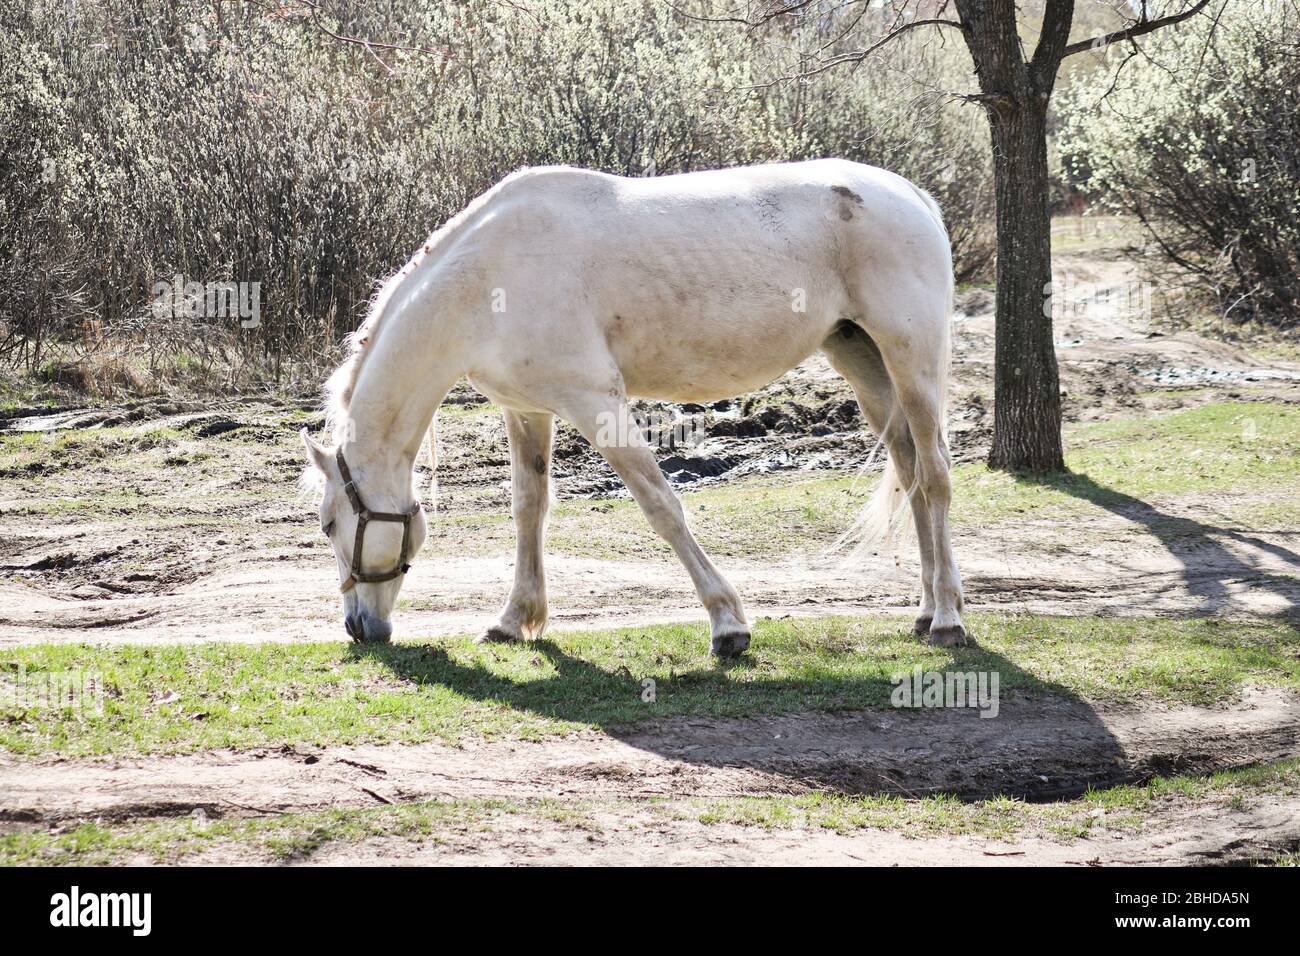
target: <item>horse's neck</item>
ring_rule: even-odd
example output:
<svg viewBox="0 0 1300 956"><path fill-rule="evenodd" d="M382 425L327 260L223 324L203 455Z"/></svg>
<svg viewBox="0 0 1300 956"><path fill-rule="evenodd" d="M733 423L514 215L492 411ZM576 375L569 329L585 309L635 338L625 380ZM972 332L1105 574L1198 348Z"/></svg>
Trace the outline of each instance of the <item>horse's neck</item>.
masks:
<svg viewBox="0 0 1300 956"><path fill-rule="evenodd" d="M347 454L407 477L438 406L463 373L453 349L448 347L453 333L446 318L425 307L417 298L396 304L399 310L386 318L382 329L366 347L374 349L367 357L351 393L348 412Z"/></svg>

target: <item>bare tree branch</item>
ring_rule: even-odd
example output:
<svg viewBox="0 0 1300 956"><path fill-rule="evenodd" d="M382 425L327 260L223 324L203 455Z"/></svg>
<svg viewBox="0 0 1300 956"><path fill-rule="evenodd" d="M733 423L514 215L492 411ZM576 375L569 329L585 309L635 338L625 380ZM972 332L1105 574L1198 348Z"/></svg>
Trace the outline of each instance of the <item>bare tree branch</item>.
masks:
<svg viewBox="0 0 1300 956"><path fill-rule="evenodd" d="M817 0L795 0L791 3L775 8L755 18L747 16L708 16L691 13L670 2L665 4L676 13L690 20L707 23L723 23L739 24L748 27L754 27L763 25L781 16L796 13L812 5Z"/></svg>
<svg viewBox="0 0 1300 956"><path fill-rule="evenodd" d="M1142 17L1127 28L1090 39L1067 45L1064 49L1062 57L1068 56L1089 50L1099 49L1115 42L1130 40L1162 28L1179 23L1197 14L1209 4L1210 0L1198 0L1194 5L1180 13L1154 19L1146 19L1146 3L1142 7Z"/></svg>
<svg viewBox="0 0 1300 956"><path fill-rule="evenodd" d="M944 19L924 19L907 23L893 30L877 41L864 49L836 55L821 62L816 67L779 77L774 80L747 88L752 89L763 89L786 81L807 79L825 72L846 63L857 63L863 61L888 43L912 29L924 26L939 25L954 27L960 30L966 29L959 21Z"/></svg>
<svg viewBox="0 0 1300 956"><path fill-rule="evenodd" d="M313 0L292 0L293 4L299 8L299 12L305 14L312 26L322 33L339 42L362 47L374 57L386 71L392 72L392 68L377 55L376 50L411 52L434 55L446 60L455 59L455 54L449 50L366 39L339 33L326 26L321 20L321 9L318 3ZM260 8L276 19L288 22L292 19L281 5L266 3L261 0L248 0L252 5Z"/></svg>

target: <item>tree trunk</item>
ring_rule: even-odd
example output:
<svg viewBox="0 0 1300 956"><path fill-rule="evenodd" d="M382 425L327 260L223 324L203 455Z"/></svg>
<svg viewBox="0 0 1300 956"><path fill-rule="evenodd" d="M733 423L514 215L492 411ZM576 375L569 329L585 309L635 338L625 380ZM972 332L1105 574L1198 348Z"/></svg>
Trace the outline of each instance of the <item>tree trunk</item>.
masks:
<svg viewBox="0 0 1300 956"><path fill-rule="evenodd" d="M997 237L994 432L988 465L994 468L1038 473L1064 470L1060 431L1059 377L1053 344L1050 291L1051 271L1046 122L1049 101L1072 21L1074 0L1046 0L1041 37L1032 60L1026 61L1017 27L1016 0L956 0L965 41L972 56L992 133L995 178Z"/></svg>
<svg viewBox="0 0 1300 956"><path fill-rule="evenodd" d="M989 107L994 151L997 233L994 433L988 464L993 468L1041 473L1064 470L1060 430L1061 410L1058 368L1054 349L1051 310L1051 239L1048 209L1048 172L1046 134L1047 97L1032 93Z"/></svg>

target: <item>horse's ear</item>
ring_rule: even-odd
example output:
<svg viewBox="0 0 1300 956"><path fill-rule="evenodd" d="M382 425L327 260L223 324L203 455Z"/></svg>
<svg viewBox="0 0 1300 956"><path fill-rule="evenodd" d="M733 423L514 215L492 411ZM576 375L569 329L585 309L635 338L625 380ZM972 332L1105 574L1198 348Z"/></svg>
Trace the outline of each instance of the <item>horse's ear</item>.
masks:
<svg viewBox="0 0 1300 956"><path fill-rule="evenodd" d="M303 428L299 433L306 450L309 461L317 469L327 476L331 474L329 465L333 458L332 452L320 444L311 437L307 428Z"/></svg>

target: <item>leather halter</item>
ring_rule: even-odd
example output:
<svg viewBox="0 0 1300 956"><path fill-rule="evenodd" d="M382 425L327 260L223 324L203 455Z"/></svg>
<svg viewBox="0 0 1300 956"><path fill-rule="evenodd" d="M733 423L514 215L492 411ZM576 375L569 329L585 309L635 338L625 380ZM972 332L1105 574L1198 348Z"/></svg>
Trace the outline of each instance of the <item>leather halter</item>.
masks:
<svg viewBox="0 0 1300 956"><path fill-rule="evenodd" d="M410 521L419 513L420 507L418 500L407 513L386 513L369 511L364 505L349 471L341 446L336 453L336 460L344 485L344 490L354 512L358 517L356 533L349 577L340 586L340 592L347 593L358 583L378 583L391 580L409 571L410 566L407 560L410 535ZM370 521L383 521L400 523L404 526L398 565L385 573L362 573L360 566L365 528Z"/></svg>

